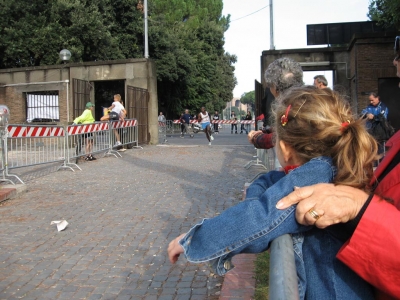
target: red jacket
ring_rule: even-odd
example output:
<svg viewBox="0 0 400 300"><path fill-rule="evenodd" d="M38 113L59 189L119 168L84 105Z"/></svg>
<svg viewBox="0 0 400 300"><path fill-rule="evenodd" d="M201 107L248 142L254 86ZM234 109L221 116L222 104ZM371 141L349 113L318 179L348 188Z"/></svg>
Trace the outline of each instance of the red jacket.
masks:
<svg viewBox="0 0 400 300"><path fill-rule="evenodd" d="M383 179L379 184L375 191L375 195L367 208L350 240L346 242L339 252L337 256L340 260L352 269L363 278L377 288L377 299L400 299L400 166L398 163ZM400 130L385 145L390 148L382 162L379 165L375 172L376 180L394 158L400 149ZM394 201L394 205L382 199L377 195L381 195Z"/></svg>

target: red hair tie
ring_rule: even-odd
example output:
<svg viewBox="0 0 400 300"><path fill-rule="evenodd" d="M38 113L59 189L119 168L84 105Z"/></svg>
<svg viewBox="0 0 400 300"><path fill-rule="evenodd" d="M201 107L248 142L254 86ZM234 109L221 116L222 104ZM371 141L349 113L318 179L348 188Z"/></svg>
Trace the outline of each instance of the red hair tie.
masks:
<svg viewBox="0 0 400 300"><path fill-rule="evenodd" d="M281 125L284 126L286 125L288 121L288 117L290 109L291 109L291 105L289 105L286 110L285 114L281 116Z"/></svg>
<svg viewBox="0 0 400 300"><path fill-rule="evenodd" d="M346 128L350 123L350 121L348 120L345 122L341 123L341 133L342 131L343 133Z"/></svg>

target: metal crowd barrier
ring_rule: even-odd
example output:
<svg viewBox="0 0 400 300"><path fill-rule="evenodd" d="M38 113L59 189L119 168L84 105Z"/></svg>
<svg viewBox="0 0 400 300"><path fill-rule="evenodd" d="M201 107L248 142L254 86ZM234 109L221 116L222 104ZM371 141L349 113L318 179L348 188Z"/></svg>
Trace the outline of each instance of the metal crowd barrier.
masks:
<svg viewBox="0 0 400 300"><path fill-rule="evenodd" d="M158 124L159 139L159 143L165 144L166 142L167 144L167 135L166 137L167 129L166 122L163 122L159 121Z"/></svg>
<svg viewBox="0 0 400 300"><path fill-rule="evenodd" d="M66 168L74 171L74 168L81 169L77 164L79 157L87 155L86 150L86 146L88 142L92 143L92 148L90 153L94 154L103 152L106 155L122 156L116 150L118 146L130 148L136 147L141 148L138 144L138 128L136 119L127 119L123 121L97 122L91 124L63 126L51 125L9 125L5 134L1 139L1 163L0 170L3 175L1 181L15 182L5 177L13 177L22 183L24 182L17 176L8 173L8 170L25 167L30 167L44 164L55 163L61 163L57 170ZM120 144L115 144L118 140Z"/></svg>
<svg viewBox="0 0 400 300"><path fill-rule="evenodd" d="M166 127L167 125L166 131L171 134L177 133L181 133L181 125L180 120L167 120L166 123ZM192 119L191 123L195 122Z"/></svg>
<svg viewBox="0 0 400 300"><path fill-rule="evenodd" d="M109 150L106 154L113 154L115 153L114 149L119 146L130 148L143 148L138 145L138 128L136 119L126 119L123 121L110 121L110 127Z"/></svg>
<svg viewBox="0 0 400 300"><path fill-rule="evenodd" d="M274 299L297 300L299 299L298 283L295 262L293 246L293 240L288 233L277 238L271 243L270 252L269 288L269 299Z"/></svg>
<svg viewBox="0 0 400 300"><path fill-rule="evenodd" d="M83 124L71 125L67 126L67 140L68 138L67 146L68 144L67 153L67 161L66 165L73 166L80 168L77 164L79 158L87 155L86 151L86 147L90 142L92 145L92 149L90 153L95 154L101 152L107 152L110 148L110 124L105 122L97 122L89 124ZM71 162L72 159L74 159L75 163Z"/></svg>
<svg viewBox="0 0 400 300"><path fill-rule="evenodd" d="M269 288L269 299L299 300L299 296L297 276L293 246L293 241L290 235L286 234L277 238L271 243L270 252ZM248 162L244 167L249 168L252 166L262 166L266 171L257 174L250 182L254 181L261 175L272 170L276 170L280 168L280 165L276 155L275 148L267 149L256 149L255 159ZM258 123L258 128L262 128L262 124Z"/></svg>
<svg viewBox="0 0 400 300"><path fill-rule="evenodd" d="M8 125L7 146L5 154L6 164L6 169L8 170L17 168L34 166L43 164L60 162L63 163L58 169L66 167L65 162L66 158L65 154L66 138L64 127L55 125Z"/></svg>

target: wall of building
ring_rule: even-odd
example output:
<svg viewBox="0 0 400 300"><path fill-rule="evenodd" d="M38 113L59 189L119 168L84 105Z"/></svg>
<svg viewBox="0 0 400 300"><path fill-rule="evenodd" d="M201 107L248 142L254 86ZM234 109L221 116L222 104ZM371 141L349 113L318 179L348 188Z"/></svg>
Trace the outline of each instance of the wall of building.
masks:
<svg viewBox="0 0 400 300"><path fill-rule="evenodd" d="M156 69L154 61L147 59L130 59L126 60L120 60L59 65L24 68L17 68L0 70L0 104L4 104L9 107L11 114L10 123L26 123L26 105L24 94L26 92L48 91L53 90L59 91L59 101L60 123L64 123L71 122L73 118L72 103L72 79L79 79L91 82L110 80L125 80L125 88L128 85L148 90L150 96L148 109L150 143L154 144L158 142L158 126L157 115L158 107L157 88Z"/></svg>
<svg viewBox="0 0 400 300"><path fill-rule="evenodd" d="M289 57L301 63L319 62L326 61L331 63L326 66L303 66L303 71L309 71L330 70L334 71L334 89L339 91L348 96L352 105L357 113L358 113L369 104L368 97L368 92L374 92L379 93L379 83L380 79L391 78L396 78L396 73L392 63L394 56L393 48L395 35L400 35L400 33L372 33L368 34L358 34L354 35L352 40L348 47L336 47L318 48L275 50L263 51L261 58L261 72L262 83L264 88L266 87L265 80L263 75L268 65L278 58L285 57ZM394 124L400 117L400 101L394 101L392 98L389 102L391 104L389 118ZM400 124L396 127L400 128Z"/></svg>
<svg viewBox="0 0 400 300"><path fill-rule="evenodd" d="M356 97L359 111L369 105L368 93L373 92L378 93L378 82L380 78L396 78L396 73L393 64L394 53L393 48L395 35L382 37L378 35L368 34L370 35L359 35L354 38L350 48L350 55L353 61L355 73L355 79L352 96Z"/></svg>

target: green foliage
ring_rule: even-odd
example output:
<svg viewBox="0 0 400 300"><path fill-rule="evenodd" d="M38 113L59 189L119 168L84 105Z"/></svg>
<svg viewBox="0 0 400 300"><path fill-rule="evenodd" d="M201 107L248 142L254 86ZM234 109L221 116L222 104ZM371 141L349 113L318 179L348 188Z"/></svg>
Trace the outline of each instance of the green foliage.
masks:
<svg viewBox="0 0 400 300"><path fill-rule="evenodd" d="M143 57L144 31L144 17L141 11L136 10L137 0L38 0L34 1L24 0L15 1L4 0L0 14L0 68L6 68L60 64L58 54L61 49L66 48L72 52L71 62L84 62ZM222 16L222 0L153 0L148 2L149 56L156 61L157 71L159 104L162 110L176 116L185 108L198 111L201 106L205 106L209 111L222 110L227 102L231 100L233 88L236 84L233 65L237 56L224 52L224 33L229 27L230 16Z"/></svg>
<svg viewBox="0 0 400 300"><path fill-rule="evenodd" d="M371 0L369 7L368 17L373 21L377 21L379 25L386 27L393 27L400 31L400 0Z"/></svg>
<svg viewBox="0 0 400 300"><path fill-rule="evenodd" d="M241 101L243 104L247 104L252 107L253 112L254 111L255 103L255 91L249 91L251 92L247 92L241 95Z"/></svg>
<svg viewBox="0 0 400 300"><path fill-rule="evenodd" d="M258 254L255 263L255 276L256 282L255 299L258 300L268 300L269 298L269 255L268 251Z"/></svg>

